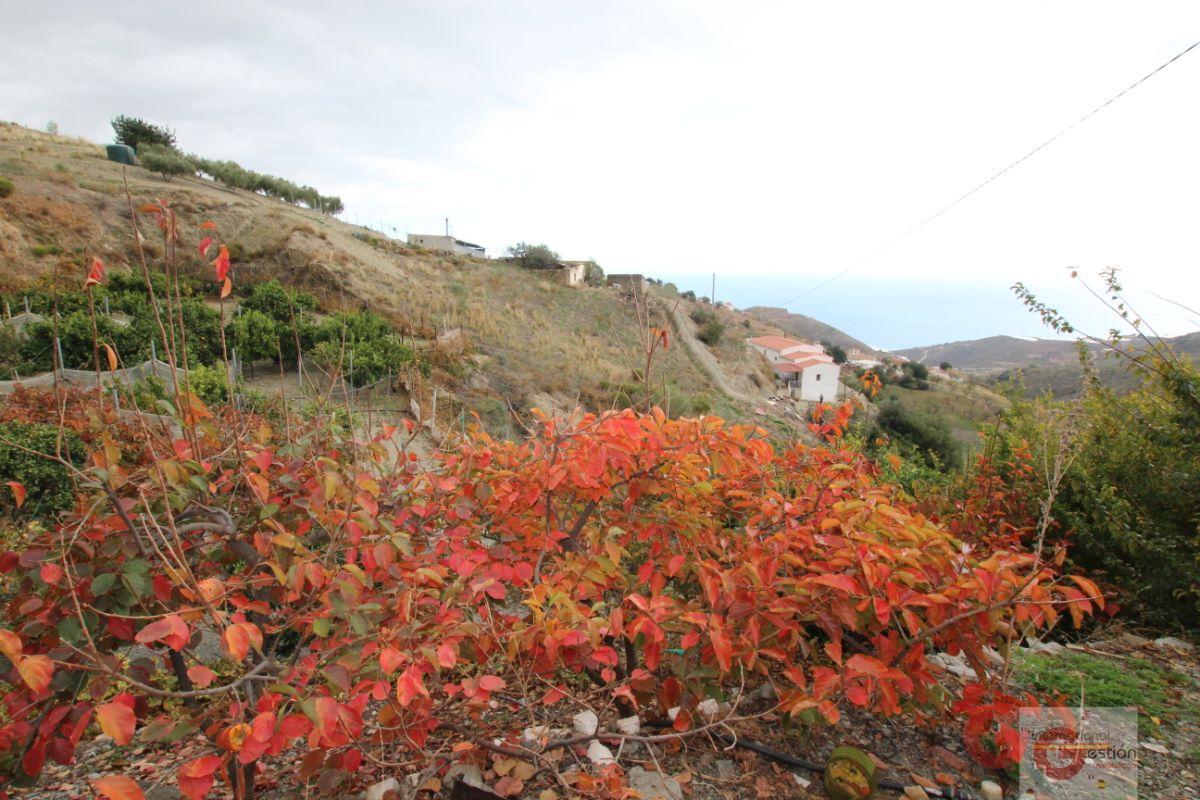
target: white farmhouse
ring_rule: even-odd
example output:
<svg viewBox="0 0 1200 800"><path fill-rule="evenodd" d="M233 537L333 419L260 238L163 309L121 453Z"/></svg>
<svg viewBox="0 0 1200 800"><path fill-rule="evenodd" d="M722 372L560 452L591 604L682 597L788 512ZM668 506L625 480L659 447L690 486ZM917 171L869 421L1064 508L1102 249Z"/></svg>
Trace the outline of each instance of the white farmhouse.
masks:
<svg viewBox="0 0 1200 800"><path fill-rule="evenodd" d="M777 379L802 400L813 402L830 402L838 399L840 368L824 350L822 346L778 336L762 336L746 340L751 347L761 353L771 362Z"/></svg>
<svg viewBox="0 0 1200 800"><path fill-rule="evenodd" d="M749 338L747 342L754 349L761 353L773 362L788 360L807 355L824 354L824 349L821 345L809 343L773 335Z"/></svg>

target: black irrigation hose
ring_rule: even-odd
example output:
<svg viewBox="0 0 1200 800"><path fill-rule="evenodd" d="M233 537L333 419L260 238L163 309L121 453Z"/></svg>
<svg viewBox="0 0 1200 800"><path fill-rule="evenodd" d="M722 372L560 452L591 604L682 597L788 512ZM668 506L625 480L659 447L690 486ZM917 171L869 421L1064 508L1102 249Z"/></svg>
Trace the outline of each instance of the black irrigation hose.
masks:
<svg viewBox="0 0 1200 800"><path fill-rule="evenodd" d="M824 773L825 767L770 748L756 741L739 737L730 737L713 731L712 737L728 746L738 746L760 754L775 761L791 766L804 769L816 773ZM971 791L950 789L930 789L924 790L932 797L939 797L945 800L978 800L978 796ZM879 780L877 787L900 792L905 792L906 784L888 780Z"/></svg>

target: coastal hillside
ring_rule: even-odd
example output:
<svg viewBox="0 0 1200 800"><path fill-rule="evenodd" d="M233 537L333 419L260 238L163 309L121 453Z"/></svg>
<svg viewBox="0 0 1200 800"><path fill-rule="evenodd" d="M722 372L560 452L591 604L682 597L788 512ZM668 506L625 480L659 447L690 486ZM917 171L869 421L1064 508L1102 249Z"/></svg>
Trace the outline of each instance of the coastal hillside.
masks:
<svg viewBox="0 0 1200 800"><path fill-rule="evenodd" d="M578 406L597 409L640 403L646 392L638 377L646 359L639 333L648 324L669 329L668 346L657 350L651 370L653 399L676 414L717 412L730 419L754 419L792 431L797 419L762 404L774 391L772 375L762 357L744 345L748 336L789 331L757 316L682 298L671 285L651 284L641 305L618 287L566 286L549 272L523 269L507 261L433 252L280 200L188 175L168 180L153 171L110 161L98 144L8 125L0 126L0 175L13 182L13 192L0 201L0 291L14 293L25 287L82 286L86 266L95 255L118 272L138 263L138 247L130 223L130 210L159 199L168 201L179 217L181 268L202 275L206 268L196 253L203 221L212 220L232 253L235 293L226 310L236 308L238 294L248 286L273 279L316 296L324 313L370 309L403 331L413 344L437 349L432 382L440 390L440 415L465 421L473 412L496 433L514 434L531 408L563 413ZM142 245L152 259L160 255L152 230L142 230Z"/></svg>

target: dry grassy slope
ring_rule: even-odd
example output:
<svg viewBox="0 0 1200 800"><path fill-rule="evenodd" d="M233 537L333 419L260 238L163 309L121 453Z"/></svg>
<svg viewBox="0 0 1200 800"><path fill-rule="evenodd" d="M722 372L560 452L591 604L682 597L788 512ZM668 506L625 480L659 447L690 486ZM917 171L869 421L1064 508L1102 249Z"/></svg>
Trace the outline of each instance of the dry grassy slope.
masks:
<svg viewBox="0 0 1200 800"><path fill-rule="evenodd" d="M192 260L200 221L212 218L235 251L235 280L240 283L273 277L317 293L328 306L353 308L366 304L399 323L441 331L462 326L473 349L438 379L467 407L481 412L493 428L504 429L509 407L566 411L580 402L594 408L618 402L620 385L629 382L637 348L635 310L614 289L570 289L501 262L442 256L405 245L341 221L266 198L191 179L165 180L136 166L124 171L135 206L158 197L170 200L179 213L186 257ZM13 288L38 280L82 280L83 264L95 253L115 267L137 260L120 166L105 159L103 148L89 142L48 135L15 126L0 126L0 175L13 179L17 192L0 202L0 288ZM706 406L735 419L751 417L755 401L770 385L762 359L744 345L745 338L771 329L758 320L734 311L719 311L728 333L707 367L677 342L655 360L657 381L666 385L675 411ZM659 293L656 308L664 322L675 298ZM720 382L710 377L713 363L725 372ZM676 335L695 336L688 319ZM732 398L721 392L717 383L736 390ZM679 309L685 317L692 307L684 300ZM36 254L49 245L62 253Z"/></svg>

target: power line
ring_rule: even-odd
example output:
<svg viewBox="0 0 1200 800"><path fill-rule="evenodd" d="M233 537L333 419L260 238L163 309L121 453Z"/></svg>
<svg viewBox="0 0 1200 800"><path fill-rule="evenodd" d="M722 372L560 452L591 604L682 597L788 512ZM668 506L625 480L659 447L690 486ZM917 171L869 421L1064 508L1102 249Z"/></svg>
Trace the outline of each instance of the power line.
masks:
<svg viewBox="0 0 1200 800"><path fill-rule="evenodd" d="M815 292L843 276L892 247L935 220L968 198L1027 160L1143 83L1153 77L1200 45L1200 41L1196 41L1186 48L1078 119L971 189L934 213L864 257L805 291L781 304L786 306Z"/></svg>

